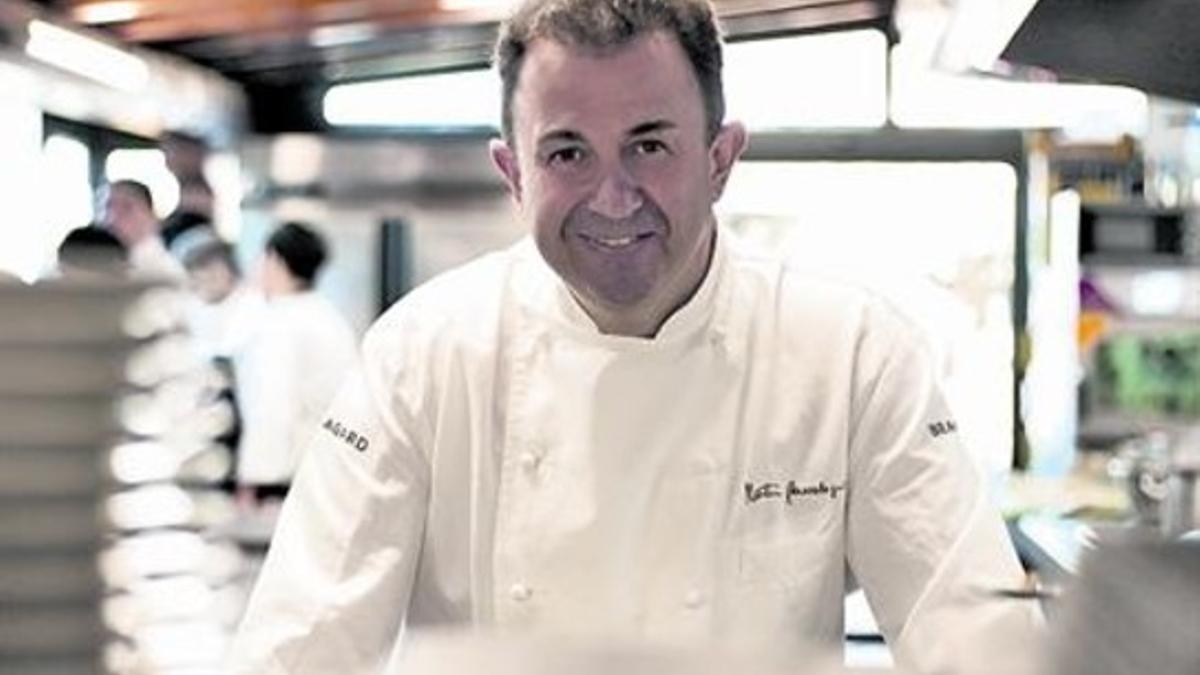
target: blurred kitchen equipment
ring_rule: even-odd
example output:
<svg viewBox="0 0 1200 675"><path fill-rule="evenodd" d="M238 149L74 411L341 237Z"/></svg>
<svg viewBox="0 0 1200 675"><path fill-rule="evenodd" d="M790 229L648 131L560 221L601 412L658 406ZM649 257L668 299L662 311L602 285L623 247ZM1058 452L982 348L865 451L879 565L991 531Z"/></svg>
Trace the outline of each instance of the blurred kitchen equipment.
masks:
<svg viewBox="0 0 1200 675"><path fill-rule="evenodd" d="M1052 637L1052 673L1059 675L1127 675L1133 673L1153 673L1157 675L1194 675L1200 671L1200 641L1196 641L1196 629L1200 624L1200 542L1174 541L1107 543L1085 553L1077 579L1068 587L1051 627Z"/></svg>
<svg viewBox="0 0 1200 675"><path fill-rule="evenodd" d="M1172 463L1169 470L1168 489L1163 505L1161 532L1167 540L1177 539L1197 528L1195 491L1198 470L1200 472L1200 456L1196 455L1193 448L1188 448L1193 453L1177 457Z"/></svg>
<svg viewBox="0 0 1200 675"><path fill-rule="evenodd" d="M67 279L31 286L0 282L0 675L78 674L147 675L170 672L217 673L226 633L221 587L238 572L238 549L206 533L233 507L222 511L207 488L230 463L215 454L211 440L229 424L230 412L205 396L205 369L191 354L183 328L183 300L179 291L160 285L112 279Z"/></svg>
<svg viewBox="0 0 1200 675"><path fill-rule="evenodd" d="M727 675L735 673L753 673L757 675L782 675L792 673L811 675L867 675L876 674L903 675L904 671L843 667L839 655L819 653L783 654L720 649L713 646L695 646L572 637L533 636L502 631L486 633L470 631L433 630L409 634L386 675L460 675L464 673L485 673L495 675Z"/></svg>

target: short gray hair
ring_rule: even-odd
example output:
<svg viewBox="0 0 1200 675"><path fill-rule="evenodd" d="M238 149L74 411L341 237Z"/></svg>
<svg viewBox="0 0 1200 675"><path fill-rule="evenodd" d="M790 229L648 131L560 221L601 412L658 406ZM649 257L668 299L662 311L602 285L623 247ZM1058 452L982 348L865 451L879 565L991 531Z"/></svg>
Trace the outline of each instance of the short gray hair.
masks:
<svg viewBox="0 0 1200 675"><path fill-rule="evenodd" d="M525 0L501 27L493 58L502 79L502 133L507 141L512 142L513 120L513 98L527 50L534 39L545 38L566 45L602 50L621 46L648 32L663 30L677 37L688 59L699 84L705 111L707 138L712 141L724 120L725 106L721 73L723 64L721 37L712 6L707 0Z"/></svg>

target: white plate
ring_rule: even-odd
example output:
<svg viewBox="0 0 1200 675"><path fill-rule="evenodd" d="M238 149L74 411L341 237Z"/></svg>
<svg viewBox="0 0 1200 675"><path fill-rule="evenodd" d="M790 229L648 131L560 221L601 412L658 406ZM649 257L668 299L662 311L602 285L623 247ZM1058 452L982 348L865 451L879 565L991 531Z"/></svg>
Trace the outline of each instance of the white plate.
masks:
<svg viewBox="0 0 1200 675"><path fill-rule="evenodd" d="M88 283L57 281L29 287L9 284L0 284L0 344L93 344L147 337L169 331L182 324L183 306L180 293L143 284L118 282Z"/></svg>
<svg viewBox="0 0 1200 675"><path fill-rule="evenodd" d="M0 552L41 551L74 551L97 548L105 527L95 498L40 498L36 499L10 499L0 500Z"/></svg>
<svg viewBox="0 0 1200 675"><path fill-rule="evenodd" d="M95 554L84 551L66 553L0 554L0 607L51 602L97 602L102 588Z"/></svg>
<svg viewBox="0 0 1200 675"><path fill-rule="evenodd" d="M30 448L18 446L9 446L0 451L0 499L27 497L89 497L97 500L101 492L111 483L108 465L109 451L104 446L82 447L44 447Z"/></svg>
<svg viewBox="0 0 1200 675"><path fill-rule="evenodd" d="M0 613L0 664L16 657L25 656L86 653L89 648L98 650L103 634L95 604L35 606L13 606Z"/></svg>
<svg viewBox="0 0 1200 675"><path fill-rule="evenodd" d="M109 445L119 437L121 430L114 411L115 396L89 396L85 397L0 397L0 448L15 446L56 446L94 447Z"/></svg>

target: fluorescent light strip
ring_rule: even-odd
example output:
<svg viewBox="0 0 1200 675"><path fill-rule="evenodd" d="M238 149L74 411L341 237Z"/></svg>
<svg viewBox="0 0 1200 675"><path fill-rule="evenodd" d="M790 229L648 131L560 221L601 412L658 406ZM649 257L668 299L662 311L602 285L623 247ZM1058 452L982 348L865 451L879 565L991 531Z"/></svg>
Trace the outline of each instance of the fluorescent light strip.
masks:
<svg viewBox="0 0 1200 675"><path fill-rule="evenodd" d="M138 3L130 0L115 0L111 2L103 2L78 5L74 11L74 16L79 22L92 25L125 22L136 19L141 13Z"/></svg>
<svg viewBox="0 0 1200 675"><path fill-rule="evenodd" d="M457 11L489 11L499 13L508 10L513 4L513 0L439 0L437 4L439 10L452 12Z"/></svg>
<svg viewBox="0 0 1200 675"><path fill-rule="evenodd" d="M941 43L937 57L939 66L954 71L972 69L984 72L992 72L1004 49L1012 39L1036 3L1036 0L961 0L957 5Z"/></svg>
<svg viewBox="0 0 1200 675"><path fill-rule="evenodd" d="M332 87L324 96L323 113L327 122L336 126L370 126L428 128L498 127L500 82L492 70L473 70L339 85Z"/></svg>
<svg viewBox="0 0 1200 675"><path fill-rule="evenodd" d="M887 112L887 39L881 31L869 29L731 43L726 47L724 81L729 118L739 120L752 130L802 128L875 128L885 124ZM789 64L785 72L779 69L779 64Z"/></svg>
<svg viewBox="0 0 1200 675"><path fill-rule="evenodd" d="M378 36L379 30L372 22L364 22L366 21L322 26L312 29L309 34L308 40L310 45L316 48L329 48L366 42Z"/></svg>
<svg viewBox="0 0 1200 675"><path fill-rule="evenodd" d="M149 80L149 68L141 59L110 45L39 20L31 20L28 27L29 37L25 50L28 55L41 61L123 91L137 92L145 88Z"/></svg>
<svg viewBox="0 0 1200 675"><path fill-rule="evenodd" d="M873 29L731 44L726 51L726 92L730 118L742 120L751 129L834 127L874 128L886 121L887 44L885 35ZM367 126L413 128L497 127L500 102L500 80L492 70L476 70L336 85L324 96L325 121L335 126ZM784 84L772 74L779 63L795 64Z"/></svg>

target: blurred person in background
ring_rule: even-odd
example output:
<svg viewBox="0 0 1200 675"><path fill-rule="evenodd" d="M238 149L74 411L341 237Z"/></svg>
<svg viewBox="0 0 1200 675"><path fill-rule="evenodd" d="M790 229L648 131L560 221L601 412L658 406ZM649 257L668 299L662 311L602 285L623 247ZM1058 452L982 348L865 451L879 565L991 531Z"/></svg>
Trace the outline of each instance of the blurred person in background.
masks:
<svg viewBox="0 0 1200 675"><path fill-rule="evenodd" d="M197 231L215 234L213 223L213 193L211 187L203 177L180 181L180 201L175 210L164 219L161 233L164 243L170 251L178 257L182 258L182 253L179 249L180 240L185 234Z"/></svg>
<svg viewBox="0 0 1200 675"><path fill-rule="evenodd" d="M155 214L151 192L144 184L131 180L117 180L102 189L102 225L123 244L127 251L132 274L139 277L163 279L182 283L187 279L182 264L168 252L160 235L160 222Z"/></svg>
<svg viewBox="0 0 1200 675"><path fill-rule="evenodd" d="M243 361L247 366L238 370L240 400L244 425L237 472L243 505L285 496L311 430L323 422L322 416L345 375L352 370L356 357L357 337L342 314L313 289L328 256L324 239L307 224L288 222L270 235L260 262L260 284L267 303L263 319Z"/></svg>
<svg viewBox="0 0 1200 675"><path fill-rule="evenodd" d="M266 308L262 293L256 288L244 282L239 263L232 245L222 240L210 229L193 230L180 238L178 247L188 276L188 287L198 300L193 317L190 322L198 351L204 357L232 357L244 351L261 328Z"/></svg>
<svg viewBox="0 0 1200 675"><path fill-rule="evenodd" d="M720 39L711 5L702 0L524 0L502 26L496 53L503 84L502 138L491 142L491 155L532 237L442 275L408 294L378 320L362 342L362 362L314 434L233 647L233 672L259 675L405 672L384 665L404 656L401 635L422 627L492 627L528 633L699 646L723 644L794 656L800 669L809 650L842 650L844 594L852 576L861 584L898 664L911 673L1028 673L1037 650L1036 608L997 596L1026 582L1006 531L962 442L919 327L891 304L860 287L817 278L741 245L717 223L712 209L748 140L740 124L724 121Z"/></svg>
<svg viewBox="0 0 1200 675"><path fill-rule="evenodd" d="M162 234L165 245L175 254L175 240L181 235L195 228L212 228L214 213L214 194L204 172L204 166L208 156L208 145L202 137L180 131L170 131L164 135L160 143L167 169L175 178L179 185L179 201L176 207L163 221Z"/></svg>
<svg viewBox="0 0 1200 675"><path fill-rule="evenodd" d="M57 252L59 273L66 278L77 278L81 279L123 277L128 273L127 253L123 244L111 232L93 225L73 229L69 232L59 246Z"/></svg>
<svg viewBox="0 0 1200 675"><path fill-rule="evenodd" d="M188 324L192 334L194 347L202 360L211 364L220 375L212 395L227 402L233 412L233 422L227 432L217 439L227 447L233 456L233 471L223 486L230 491L235 490L237 458L240 453L245 419L242 402L247 396L240 391L253 368L248 361L252 358L254 342L261 331L266 312L266 305L259 290L245 283L233 247L216 236L209 228L199 228L180 236L177 245L189 278L188 288L196 296L188 314Z"/></svg>

